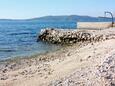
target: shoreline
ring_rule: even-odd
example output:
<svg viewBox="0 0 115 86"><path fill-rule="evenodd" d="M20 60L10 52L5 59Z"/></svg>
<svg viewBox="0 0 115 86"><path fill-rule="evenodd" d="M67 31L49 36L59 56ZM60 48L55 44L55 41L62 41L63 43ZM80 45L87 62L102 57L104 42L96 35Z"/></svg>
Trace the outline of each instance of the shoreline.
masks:
<svg viewBox="0 0 115 86"><path fill-rule="evenodd" d="M15 56L4 59L0 59L0 63L9 61L13 61L14 60L15 61L17 59L21 59L19 60L24 59L29 59L43 55L47 55L46 54L55 52L68 45L62 45L52 44L59 47L59 48L57 48L57 49L44 52L41 53L37 52L35 53L34 51L34 53L29 55ZM60 47L58 46L62 46Z"/></svg>
<svg viewBox="0 0 115 86"><path fill-rule="evenodd" d="M35 56L34 58L23 58L16 61L11 61L10 63L6 63L2 65L0 65L0 85L3 86L34 86L57 86L61 85L64 86L68 85L68 83L73 86L77 86L81 85L81 86L85 85L90 85L99 86L115 84L114 81L114 72L112 73L112 77L106 78L107 76L111 75L111 70L107 70L104 68L106 68L106 64L104 63L108 62L107 65L108 69L111 67L109 66L114 66L115 64L112 64L115 60L114 58L115 44L114 46L115 41L114 36L113 38L96 42L80 42L77 44L73 44L69 46L64 47L61 49L54 52L48 53L47 53L44 55ZM111 63L112 62L108 63L109 59L113 59L113 62ZM112 30L113 33L115 30ZM106 70L106 72L102 72L105 71Z"/></svg>
<svg viewBox="0 0 115 86"><path fill-rule="evenodd" d="M38 55L38 53L28 56L23 56L13 57L8 59L2 60L0 60L0 64L3 63L3 64L6 63L10 63L20 61L21 63L21 60L27 60L36 59L40 59L41 56L42 57L52 55L56 53L59 54L59 53L65 51L63 50L68 50L65 48L68 48L74 45L77 45L79 48L81 43L83 45L81 46L85 45L83 44L88 42L80 43L80 42L76 44L69 44L61 45L62 47L61 48L54 51L44 52L46 53L39 53ZM41 58L41 59L42 59L43 58ZM45 59L45 58L44 57L44 59Z"/></svg>

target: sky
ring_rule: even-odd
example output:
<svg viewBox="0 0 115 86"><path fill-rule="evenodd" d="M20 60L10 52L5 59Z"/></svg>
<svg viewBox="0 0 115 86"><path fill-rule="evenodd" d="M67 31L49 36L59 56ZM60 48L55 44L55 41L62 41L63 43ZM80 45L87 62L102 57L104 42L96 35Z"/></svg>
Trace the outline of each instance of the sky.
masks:
<svg viewBox="0 0 115 86"><path fill-rule="evenodd" d="M95 17L99 16L103 16L104 15L104 11L109 11L113 12L113 13L115 17L115 0L0 0L0 19L25 19L37 17L47 16L52 15L52 16L63 15L80 15L97 16Z"/></svg>

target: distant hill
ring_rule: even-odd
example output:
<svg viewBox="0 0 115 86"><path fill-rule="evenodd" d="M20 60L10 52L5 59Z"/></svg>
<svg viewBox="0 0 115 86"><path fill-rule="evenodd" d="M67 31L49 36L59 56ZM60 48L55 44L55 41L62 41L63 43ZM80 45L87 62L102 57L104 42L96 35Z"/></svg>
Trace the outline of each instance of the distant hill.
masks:
<svg viewBox="0 0 115 86"><path fill-rule="evenodd" d="M84 16L75 15L71 15L69 16L48 16L36 18L28 19L12 20L14 19L0 19L0 22L10 21L11 23L11 21L16 22L21 22L19 21L24 22L26 21L27 22L78 22L76 21L81 22L97 22L101 21L101 22L105 21L106 22L111 21L111 18L98 17ZM114 19L115 21L115 18Z"/></svg>
<svg viewBox="0 0 115 86"><path fill-rule="evenodd" d="M98 21L96 22L101 21L111 21L111 18L98 17L84 16L75 15L71 15L69 16L48 16L37 18L29 19L26 21L34 21L47 22L68 22L66 21L70 22L74 22L78 21L83 22L89 22L87 21L92 22Z"/></svg>

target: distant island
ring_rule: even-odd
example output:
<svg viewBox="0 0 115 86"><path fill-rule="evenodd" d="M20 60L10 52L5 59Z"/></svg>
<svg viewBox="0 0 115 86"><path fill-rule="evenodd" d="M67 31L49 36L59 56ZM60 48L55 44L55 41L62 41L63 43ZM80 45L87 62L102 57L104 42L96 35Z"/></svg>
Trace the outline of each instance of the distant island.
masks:
<svg viewBox="0 0 115 86"><path fill-rule="evenodd" d="M111 18L110 17L106 18L108 17L95 17L87 16L73 15L68 16L64 15L66 16L47 16L35 18L27 19L0 19L0 22L21 22L19 21L24 22L110 22L111 20ZM115 17L114 20L115 22Z"/></svg>

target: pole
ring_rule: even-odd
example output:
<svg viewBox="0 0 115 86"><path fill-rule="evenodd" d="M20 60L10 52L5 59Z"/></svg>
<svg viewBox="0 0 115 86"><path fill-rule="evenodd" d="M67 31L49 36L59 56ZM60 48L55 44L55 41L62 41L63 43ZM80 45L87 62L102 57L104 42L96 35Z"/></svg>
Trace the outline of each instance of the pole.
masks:
<svg viewBox="0 0 115 86"><path fill-rule="evenodd" d="M111 15L112 19L112 26L113 28L114 21L113 14L110 12L106 11L105 14L105 18L106 16L106 14L109 13Z"/></svg>

